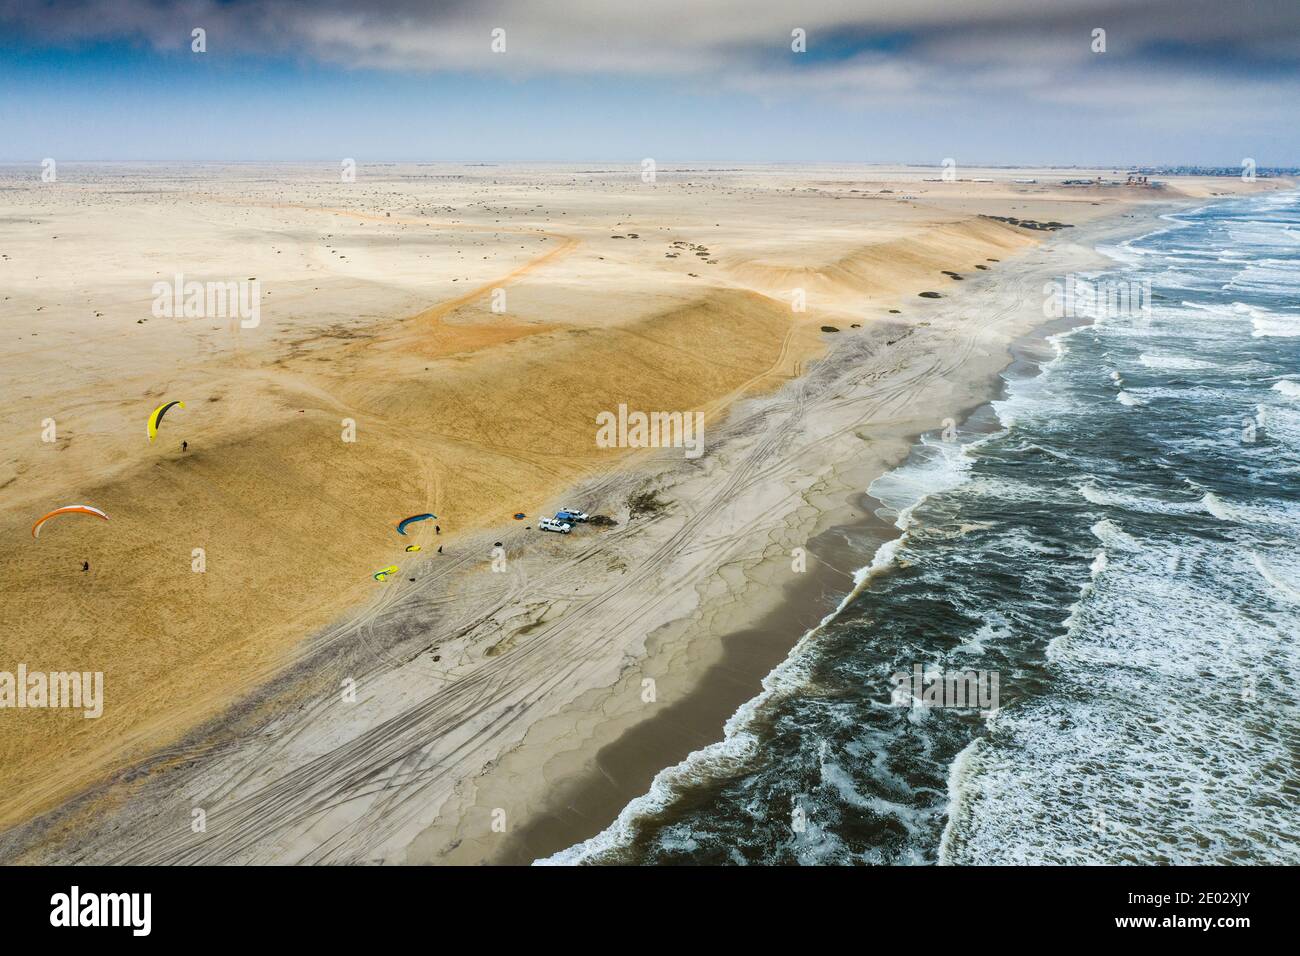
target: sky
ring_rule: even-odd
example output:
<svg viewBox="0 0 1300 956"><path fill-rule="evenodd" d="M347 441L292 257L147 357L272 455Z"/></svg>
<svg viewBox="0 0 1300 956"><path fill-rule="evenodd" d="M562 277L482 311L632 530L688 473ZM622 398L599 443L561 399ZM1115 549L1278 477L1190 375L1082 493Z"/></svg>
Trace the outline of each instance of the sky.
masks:
<svg viewBox="0 0 1300 956"><path fill-rule="evenodd" d="M939 163L1108 166L1178 164L1300 166L1300 0L536 0L0 0L0 162L79 161L393 161L718 162ZM194 51L194 30L204 30L205 51Z"/></svg>

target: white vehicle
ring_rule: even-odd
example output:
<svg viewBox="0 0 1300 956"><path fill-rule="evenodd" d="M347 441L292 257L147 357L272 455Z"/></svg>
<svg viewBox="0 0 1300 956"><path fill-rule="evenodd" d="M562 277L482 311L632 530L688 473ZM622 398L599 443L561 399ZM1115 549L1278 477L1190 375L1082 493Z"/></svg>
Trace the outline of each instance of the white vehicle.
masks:
<svg viewBox="0 0 1300 956"><path fill-rule="evenodd" d="M561 520L567 520L571 519L578 522L587 522L589 519L589 515L582 511L567 506L560 509L556 516Z"/></svg>
<svg viewBox="0 0 1300 956"><path fill-rule="evenodd" d="M541 518L538 523L539 530L550 531L567 534L572 530L572 525L552 518Z"/></svg>

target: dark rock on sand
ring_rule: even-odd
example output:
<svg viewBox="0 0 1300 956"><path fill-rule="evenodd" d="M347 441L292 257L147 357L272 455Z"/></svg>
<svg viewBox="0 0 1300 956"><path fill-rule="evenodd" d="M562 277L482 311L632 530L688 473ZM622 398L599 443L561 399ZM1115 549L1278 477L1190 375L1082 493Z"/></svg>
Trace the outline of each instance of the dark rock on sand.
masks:
<svg viewBox="0 0 1300 956"><path fill-rule="evenodd" d="M925 291L919 293L919 297L934 299L942 298L942 294L934 291Z"/></svg>
<svg viewBox="0 0 1300 956"><path fill-rule="evenodd" d="M840 331L837 327L825 325L821 326L821 332L834 333Z"/></svg>
<svg viewBox="0 0 1300 956"><path fill-rule="evenodd" d="M1039 231L1054 231L1065 228L1072 228L1072 224L1066 224L1055 221L1047 222L1042 222L1026 219L1022 220L1016 217L1000 216L993 216L982 213L980 217L1013 225L1022 228Z"/></svg>

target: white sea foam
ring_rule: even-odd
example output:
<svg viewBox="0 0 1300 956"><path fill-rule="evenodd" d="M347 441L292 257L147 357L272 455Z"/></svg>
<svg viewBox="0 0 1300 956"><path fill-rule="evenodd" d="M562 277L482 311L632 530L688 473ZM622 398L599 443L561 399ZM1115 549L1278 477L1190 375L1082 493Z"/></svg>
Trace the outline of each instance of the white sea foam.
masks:
<svg viewBox="0 0 1300 956"><path fill-rule="evenodd" d="M1079 492L1085 500L1094 505L1119 508L1133 512L1151 514L1190 515L1206 512L1223 521L1267 521L1291 525L1297 517L1284 506L1261 497L1254 500L1246 507L1227 502L1211 491L1195 486L1195 490L1204 492L1200 500L1179 502L1125 492L1101 487L1095 479L1090 479L1077 487ZM1093 527L1094 535L1100 529L1104 531L1111 524L1107 521Z"/></svg>
<svg viewBox="0 0 1300 956"><path fill-rule="evenodd" d="M1178 312L1170 315L1177 323L1170 329L1173 335L1181 337L1188 333L1189 323L1201 320L1196 327L1198 332L1203 335L1217 332L1223 335L1236 337L1238 324L1258 318L1266 320L1271 313L1261 307L1236 301L1226 303L1183 300L1179 305Z"/></svg>
<svg viewBox="0 0 1300 956"><path fill-rule="evenodd" d="M1172 503L1160 501L1149 497L1134 495L1101 487L1095 479L1090 479L1078 487L1079 492L1085 500L1095 505L1117 507L1140 512L1170 512L1184 510L1179 506Z"/></svg>
<svg viewBox="0 0 1300 956"><path fill-rule="evenodd" d="M1117 503L1115 497L1099 488L1094 482L1089 482L1079 487L1080 494L1089 502L1096 505L1108 505Z"/></svg>
<svg viewBox="0 0 1300 956"><path fill-rule="evenodd" d="M1294 453L1300 450L1300 409L1292 402L1286 401L1280 395L1276 404L1258 406L1257 424L1270 441L1276 442Z"/></svg>
<svg viewBox="0 0 1300 956"><path fill-rule="evenodd" d="M1104 550L1097 550L1089 569L1090 573L1089 580L1082 586L1078 599L1070 606L1066 617L1061 623L1062 631L1048 643L1045 653L1047 660L1054 662L1067 653L1069 641L1073 638L1078 627L1084 603L1096 586L1097 580L1108 566L1109 560Z"/></svg>
<svg viewBox="0 0 1300 956"><path fill-rule="evenodd" d="M1106 518L1092 525L1090 531L1104 546L1095 552L1089 568L1089 580L1082 586L1078 599L1069 607L1067 616L1062 623L1062 632L1050 641L1045 651L1048 661L1054 661L1066 653L1068 643L1075 633L1084 603L1097 585L1098 580L1109 567L1107 548L1129 551L1139 551L1142 547L1140 543L1116 524Z"/></svg>
<svg viewBox="0 0 1300 956"><path fill-rule="evenodd" d="M1212 492L1207 491L1200 502L1203 508L1212 515L1222 521L1231 521L1238 520L1240 515L1240 509L1230 505L1225 502Z"/></svg>
<svg viewBox="0 0 1300 956"><path fill-rule="evenodd" d="M1096 561L1061 635L1048 647L1056 691L1001 711L998 730L964 752L963 765L950 774L950 816L941 846L943 863L1228 862L1247 853L1253 861L1284 861L1291 855L1291 808L1258 799L1263 780L1276 787L1285 766L1294 697L1284 676L1298 664L1295 648L1264 615L1267 604L1250 605L1241 587L1250 586L1239 559L1221 545L1190 550L1172 539L1115 551L1118 527L1104 528L1099 521L1092 532L1107 543L1108 562ZM1290 603L1300 599L1296 586L1260 559L1253 570L1271 597Z"/></svg>
<svg viewBox="0 0 1300 956"><path fill-rule="evenodd" d="M1253 565L1264 580L1273 588L1274 592L1292 603L1300 604L1300 588L1285 580L1280 576L1276 572L1262 556L1256 552L1252 552L1251 556Z"/></svg>
<svg viewBox="0 0 1300 956"><path fill-rule="evenodd" d="M1147 404L1145 401L1136 397L1129 392L1121 389L1116 396L1116 400L1121 404L1130 407L1139 406Z"/></svg>
<svg viewBox="0 0 1300 956"><path fill-rule="evenodd" d="M1234 245L1284 249L1295 246L1300 246L1296 233L1281 223L1266 221L1247 221L1230 222L1227 228Z"/></svg>
<svg viewBox="0 0 1300 956"><path fill-rule="evenodd" d="M1150 354L1144 353L1139 356L1140 362L1148 368L1170 370L1188 370L1209 369L1218 367L1214 362L1183 356Z"/></svg>
<svg viewBox="0 0 1300 956"><path fill-rule="evenodd" d="M1099 252L1119 262L1132 266L1138 266L1143 264L1144 260L1149 254L1147 250L1137 247L1131 242L1125 242L1117 245L1100 244L1096 247Z"/></svg>
<svg viewBox="0 0 1300 956"><path fill-rule="evenodd" d="M1253 328L1252 336L1257 338L1268 337L1282 337L1286 338L1300 336L1300 315L1292 313L1282 313L1256 308L1249 311Z"/></svg>
<svg viewBox="0 0 1300 956"><path fill-rule="evenodd" d="M949 769L948 784L949 800L947 814L948 818L940 840L939 863L945 865L949 863L956 835L967 818L967 799L971 792L965 784L975 777L979 768L979 753L984 744L985 737L976 737L957 755Z"/></svg>
<svg viewBox="0 0 1300 956"><path fill-rule="evenodd" d="M1071 338L1078 333L1083 326L1076 326L1061 332L1046 337L1046 342L1052 346L1054 352L1053 357L1043 364L1036 379L1041 379L1042 372L1052 369L1063 361L1068 351L1068 343Z"/></svg>
<svg viewBox="0 0 1300 956"><path fill-rule="evenodd" d="M1300 287L1300 264L1293 260L1279 259L1264 259L1249 264L1221 288L1225 291L1260 293L1271 295L1285 295L1294 294Z"/></svg>
<svg viewBox="0 0 1300 956"><path fill-rule="evenodd" d="M972 462L970 450L984 443L990 436L967 442L935 440L926 435L922 440L919 452L902 465L875 479L867 491L894 514L896 526L905 530L916 506L930 496L956 488L968 480Z"/></svg>
<svg viewBox="0 0 1300 956"><path fill-rule="evenodd" d="M1138 540L1126 532L1117 524L1108 519L1102 519L1091 526L1090 531L1101 543L1103 547L1114 550L1135 551L1141 550L1142 546ZM1100 573L1106 566L1104 550L1101 554L1102 564L1093 568L1093 577Z"/></svg>
<svg viewBox="0 0 1300 956"><path fill-rule="evenodd" d="M1289 398L1300 398L1300 383L1292 380L1281 380L1273 384L1272 389Z"/></svg>

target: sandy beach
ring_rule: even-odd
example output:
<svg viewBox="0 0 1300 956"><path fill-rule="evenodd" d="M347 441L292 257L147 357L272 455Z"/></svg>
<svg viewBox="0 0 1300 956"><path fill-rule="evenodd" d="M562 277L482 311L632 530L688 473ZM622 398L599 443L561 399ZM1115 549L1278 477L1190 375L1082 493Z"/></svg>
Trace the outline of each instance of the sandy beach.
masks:
<svg viewBox="0 0 1300 956"><path fill-rule="evenodd" d="M1223 194L1271 189L1281 183L1173 177L1163 188L1057 185L1111 170L967 170L953 183L921 168L664 166L650 184L633 167L364 164L350 184L329 166L65 165L58 183L41 183L29 168L0 167L0 329L7 338L0 405L4 656L0 667L103 672L104 716L53 710L0 710L0 861L103 863L527 863L597 834L663 769L710 742L791 646L852 588L853 557L893 533L863 498L869 481L905 457L917 434L957 420L995 394L1011 343L1043 323L1044 284L1096 266L1095 244L1150 231L1157 213ZM699 458L675 448L599 447L596 420L619 409L702 413L706 431ZM256 282L257 315L157 315L155 284ZM536 519L566 504L613 520L563 536L538 533ZM55 519L33 539L32 522L71 502L102 508L111 520ZM184 401L147 440L148 412L170 400ZM411 534L394 533L401 517L436 513Z"/></svg>

